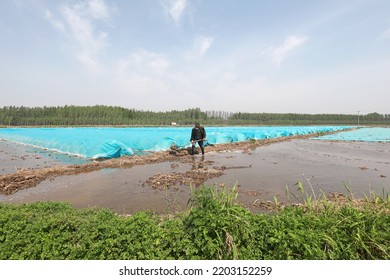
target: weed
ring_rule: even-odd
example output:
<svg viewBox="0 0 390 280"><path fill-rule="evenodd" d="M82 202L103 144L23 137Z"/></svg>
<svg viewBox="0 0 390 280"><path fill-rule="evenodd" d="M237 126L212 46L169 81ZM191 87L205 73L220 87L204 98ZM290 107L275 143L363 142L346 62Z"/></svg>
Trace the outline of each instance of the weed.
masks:
<svg viewBox="0 0 390 280"><path fill-rule="evenodd" d="M309 194L305 191L302 184L296 183L302 198L292 193L286 185L286 192L298 200L302 199L305 204L298 206L290 205L270 214L254 214L237 204L237 185L230 189L226 187L203 187L194 189L186 211L172 215L159 216L149 212L139 212L127 217L120 216L107 209L76 209L67 203L45 202L17 205L0 203L0 259L240 259L390 259L390 207L389 194L384 192L380 196L372 192L357 203L351 196L341 204L327 199L323 193L316 196L313 191ZM275 197L275 205L279 203Z"/></svg>

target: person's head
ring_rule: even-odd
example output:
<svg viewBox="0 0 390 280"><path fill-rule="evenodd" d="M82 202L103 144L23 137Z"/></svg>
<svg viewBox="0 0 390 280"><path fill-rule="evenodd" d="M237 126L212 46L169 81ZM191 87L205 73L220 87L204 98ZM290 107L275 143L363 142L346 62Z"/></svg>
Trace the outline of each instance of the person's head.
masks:
<svg viewBox="0 0 390 280"><path fill-rule="evenodd" d="M199 128L200 126L199 122L196 122L195 125L195 127Z"/></svg>

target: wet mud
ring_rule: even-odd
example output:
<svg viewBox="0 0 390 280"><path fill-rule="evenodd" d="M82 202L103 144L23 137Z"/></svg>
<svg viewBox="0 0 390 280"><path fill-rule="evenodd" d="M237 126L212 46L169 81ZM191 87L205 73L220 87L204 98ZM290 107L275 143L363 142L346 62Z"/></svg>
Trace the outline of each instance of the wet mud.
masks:
<svg viewBox="0 0 390 280"><path fill-rule="evenodd" d="M362 197L372 191L380 194L384 191L390 192L390 143L337 142L333 141L307 140L311 136L304 136L211 146L207 147L205 157L199 154L192 156L185 150L174 150L147 155L59 166L54 160L53 165L42 168L21 168L12 173L1 175L0 182L1 187L0 202L15 203L38 201L67 201L78 207L104 207L109 208L121 214L128 214L136 211L149 210L159 213L185 210L192 189L204 184L218 187L223 186L231 187L237 185L239 202L253 211L262 211L275 208L275 197L279 206L291 203L300 203L299 199L302 194L298 190L298 181L302 184L307 192L318 195L325 193L336 198L346 197L351 189L355 197ZM287 195L286 189L296 197ZM20 159L12 162L24 162Z"/></svg>
<svg viewBox="0 0 390 280"><path fill-rule="evenodd" d="M48 166L41 168L33 168L29 167L25 168L16 167L15 173L0 175L0 194L12 194L22 189L27 188L34 187L45 179L52 179L58 176L85 173L107 168L128 168L136 165L153 164L165 161L169 161L184 156L189 156L190 153L188 149L179 149L173 147L168 151L152 153L148 155L116 158L102 161L95 161L82 164L77 164L61 166ZM207 152L240 150L248 152L256 147L298 138L306 138L311 136L307 135L305 136L281 137L283 138L248 141L235 143L221 144L213 146L207 146ZM211 172L203 172L204 177L209 173L212 178ZM31 155L21 156L22 159Z"/></svg>

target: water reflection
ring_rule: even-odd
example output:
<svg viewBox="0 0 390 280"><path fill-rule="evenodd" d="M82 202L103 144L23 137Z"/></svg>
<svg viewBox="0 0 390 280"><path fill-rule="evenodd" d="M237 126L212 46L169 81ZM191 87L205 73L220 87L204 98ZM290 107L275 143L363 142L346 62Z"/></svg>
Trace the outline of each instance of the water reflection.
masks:
<svg viewBox="0 0 390 280"><path fill-rule="evenodd" d="M198 161L195 156L192 157L191 168L191 170L203 169L205 166L205 162L204 160L205 158L203 154Z"/></svg>

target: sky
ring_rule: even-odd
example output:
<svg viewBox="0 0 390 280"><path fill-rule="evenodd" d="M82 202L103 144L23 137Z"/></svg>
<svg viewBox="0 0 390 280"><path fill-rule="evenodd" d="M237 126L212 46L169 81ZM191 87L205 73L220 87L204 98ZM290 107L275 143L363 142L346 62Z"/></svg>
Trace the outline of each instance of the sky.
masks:
<svg viewBox="0 0 390 280"><path fill-rule="evenodd" d="M166 111L199 108L203 110L260 113L334 113L343 114L390 113L390 0L384 0L128 0L1 0L0 5L0 106L19 106L110 105L141 110Z"/></svg>

